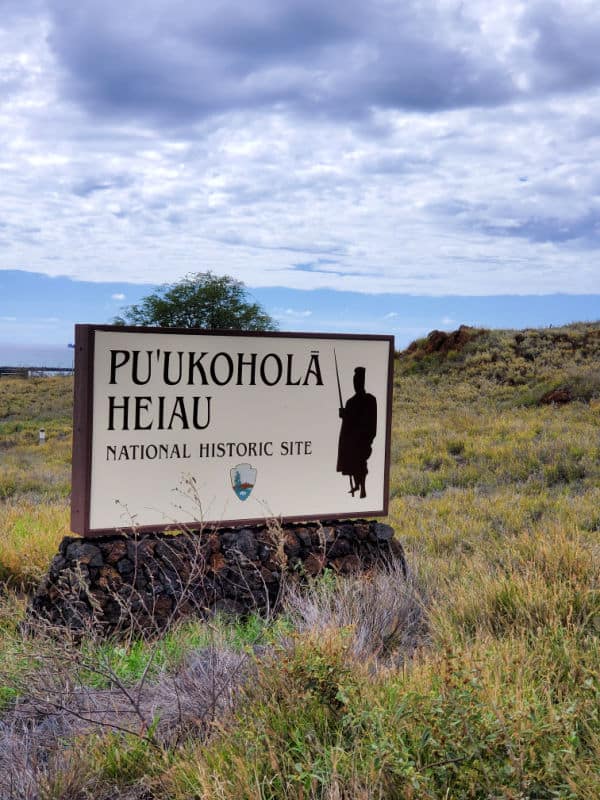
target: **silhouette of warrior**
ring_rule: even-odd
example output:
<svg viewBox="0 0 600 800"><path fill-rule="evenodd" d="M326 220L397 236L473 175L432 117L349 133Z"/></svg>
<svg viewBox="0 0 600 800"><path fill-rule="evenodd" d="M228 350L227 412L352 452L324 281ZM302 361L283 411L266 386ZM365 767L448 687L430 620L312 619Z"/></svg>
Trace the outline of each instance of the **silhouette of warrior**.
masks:
<svg viewBox="0 0 600 800"><path fill-rule="evenodd" d="M338 448L337 472L350 476L350 493L354 496L355 492L360 490L360 498L366 497L365 481L368 472L367 461L371 454L372 450L371 446L376 433L377 415L377 405L375 397L365 391L365 368L359 366L354 369L353 382L355 393L347 402L345 407L339 409L339 415L342 420Z"/></svg>

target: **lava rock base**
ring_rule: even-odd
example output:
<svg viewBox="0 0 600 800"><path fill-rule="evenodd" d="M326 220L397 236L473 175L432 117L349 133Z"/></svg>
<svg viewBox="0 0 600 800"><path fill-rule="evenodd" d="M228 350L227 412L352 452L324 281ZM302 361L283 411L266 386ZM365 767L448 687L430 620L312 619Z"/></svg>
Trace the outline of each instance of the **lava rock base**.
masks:
<svg viewBox="0 0 600 800"><path fill-rule="evenodd" d="M243 615L256 611L263 613L276 610L285 580L300 580L319 575L327 568L343 575L356 573L393 560L405 566L403 551L390 526L372 521L350 521L227 528L173 535L164 533L129 536L118 535L92 540L70 537L64 538L45 578L31 601L28 617L79 633L92 629L98 633L113 634L127 630L146 633L159 632L181 617L192 615L206 616L218 610Z"/></svg>

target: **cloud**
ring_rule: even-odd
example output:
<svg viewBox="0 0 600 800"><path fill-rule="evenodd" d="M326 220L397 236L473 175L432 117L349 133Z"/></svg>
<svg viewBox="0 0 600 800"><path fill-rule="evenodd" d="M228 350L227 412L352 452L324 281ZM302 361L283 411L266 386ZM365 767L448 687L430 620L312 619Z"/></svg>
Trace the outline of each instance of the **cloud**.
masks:
<svg viewBox="0 0 600 800"><path fill-rule="evenodd" d="M313 312L307 309L301 310L289 308L282 311L276 311L274 315L275 317L280 319L287 318L291 318L304 319L312 316Z"/></svg>
<svg viewBox="0 0 600 800"><path fill-rule="evenodd" d="M600 97L600 13L592 2L443 1L331 0L257 0L251 3L132 0L126 7L111 0L51 1L4 2L0 39L0 183L8 188L0 197L0 269L25 269L98 281L162 283L203 268L232 275L255 287L328 288L369 293L465 294L587 292L598 290L594 268L600 219L600 128L596 111Z"/></svg>
<svg viewBox="0 0 600 800"><path fill-rule="evenodd" d="M488 41L478 16L469 16L459 5L412 1L394 5L384 1L333 0L326 5L316 0L259 0L243 6L236 2L197 4L176 0L168 5L158 0L130 0L126 16L117 0L82 0L74 14L71 1L55 0L50 7L53 26L50 43L63 71L63 92L94 114L147 118L157 124L178 125L233 110L282 108L302 114L318 114L333 118L363 118L373 107L429 110L498 104L512 98L516 92L510 66L498 58L491 35Z"/></svg>
<svg viewBox="0 0 600 800"><path fill-rule="evenodd" d="M586 246L595 248L600 247L600 213L593 212L574 219L554 217L534 217L515 220L506 223L488 225L486 228L490 233L525 238L533 242L546 243L563 243L575 241L585 242Z"/></svg>
<svg viewBox="0 0 600 800"><path fill-rule="evenodd" d="M111 295L111 300L121 301L125 300L125 294L121 293L115 293Z"/></svg>
<svg viewBox="0 0 600 800"><path fill-rule="evenodd" d="M318 273L325 275L350 276L353 272L348 270L339 268L339 261L333 261L326 259L319 259L314 262L307 262L292 264L291 269L295 271L310 273ZM338 249L334 246L329 248L329 252L334 253ZM321 252L327 249L322 247Z"/></svg>
<svg viewBox="0 0 600 800"><path fill-rule="evenodd" d="M79 180L73 185L72 190L74 194L80 197L88 197L96 192L101 192L108 191L112 189L123 189L133 184L133 180L131 176L123 175L105 175L107 176L86 177Z"/></svg>
<svg viewBox="0 0 600 800"><path fill-rule="evenodd" d="M457 1L413 0L395 4L382 0L331 0L325 5L317 0L257 0L244 6L233 0L201 4L178 0L130 0L126 15L117 0L81 0L75 14L70 0L55 0L47 6L51 24L50 45L61 70L61 92L96 117L135 120L173 129L233 112L274 111L337 121L366 121L377 109L432 113L451 109L493 107L519 102L550 91L564 91L599 85L600 59L596 45L600 31L600 11L588 0L531 2L525 7L509 0L490 6L477 0L467 5Z"/></svg>
<svg viewBox="0 0 600 800"><path fill-rule="evenodd" d="M600 52L598 48L600 33L600 9L595 2L561 2L544 0L530 4L521 18L521 30L532 44L530 55L531 84L539 90L567 90L597 85L600 80Z"/></svg>

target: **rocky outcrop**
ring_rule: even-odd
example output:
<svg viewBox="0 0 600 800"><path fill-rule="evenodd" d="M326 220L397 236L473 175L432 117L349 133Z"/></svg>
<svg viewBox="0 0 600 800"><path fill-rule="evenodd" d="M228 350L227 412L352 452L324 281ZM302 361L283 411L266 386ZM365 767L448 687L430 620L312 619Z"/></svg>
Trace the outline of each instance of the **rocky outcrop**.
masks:
<svg viewBox="0 0 600 800"><path fill-rule="evenodd" d="M392 559L404 561L402 546L395 540L391 526L371 521L359 521L316 524L270 525L177 534L149 534L137 537L115 536L92 540L70 537L64 538L46 577L33 598L28 618L39 618L57 626L66 626L76 632L91 628L109 634L125 630L160 631L180 617L192 614L206 615L218 610L240 614L258 610L263 612L275 609L285 581L315 576L328 568L340 574L350 574Z"/></svg>
<svg viewBox="0 0 600 800"><path fill-rule="evenodd" d="M539 404L551 405L552 404L566 404L572 402L574 399L571 388L567 386L567 387L558 388L547 392L539 399Z"/></svg>
<svg viewBox="0 0 600 800"><path fill-rule="evenodd" d="M402 355L421 357L434 354L445 356L451 351L459 351L463 349L466 344L486 332L485 329L474 328L466 325L461 325L457 330L448 333L440 330L434 330L430 332L424 340L417 340L411 343Z"/></svg>

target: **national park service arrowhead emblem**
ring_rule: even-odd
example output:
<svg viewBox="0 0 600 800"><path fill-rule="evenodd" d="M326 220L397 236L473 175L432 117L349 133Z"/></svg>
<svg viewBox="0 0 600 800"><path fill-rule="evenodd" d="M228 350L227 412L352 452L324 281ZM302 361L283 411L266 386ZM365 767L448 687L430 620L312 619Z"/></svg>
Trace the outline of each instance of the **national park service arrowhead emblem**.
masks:
<svg viewBox="0 0 600 800"><path fill-rule="evenodd" d="M256 482L257 469L247 463L243 463L231 468L230 472L231 482L233 490L240 500L244 501L249 497Z"/></svg>

